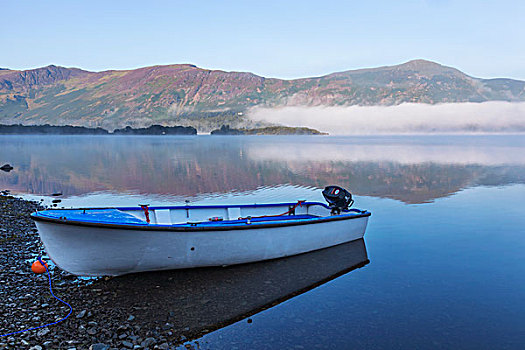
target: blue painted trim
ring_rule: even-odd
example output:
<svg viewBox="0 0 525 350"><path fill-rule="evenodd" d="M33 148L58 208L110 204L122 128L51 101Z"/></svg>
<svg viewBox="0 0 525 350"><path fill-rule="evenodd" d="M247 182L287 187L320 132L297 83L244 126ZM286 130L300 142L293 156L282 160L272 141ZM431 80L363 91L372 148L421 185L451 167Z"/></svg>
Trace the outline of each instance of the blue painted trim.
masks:
<svg viewBox="0 0 525 350"><path fill-rule="evenodd" d="M290 220L283 220L280 222L261 222L253 224L247 224L247 222L241 222L238 224L223 225L219 226L202 225L200 222L193 225L188 223L171 225L143 224L131 224L113 223L105 222L101 223L86 221L65 220L42 216L33 216L33 220L50 222L56 224L63 224L77 226L85 226L101 228L121 229L134 230L139 229L143 231L163 231L186 232L221 231L267 228L274 228L290 226L317 224L333 221L357 219L371 216L370 212L366 211L361 214L348 214L324 217L318 217L314 219Z"/></svg>

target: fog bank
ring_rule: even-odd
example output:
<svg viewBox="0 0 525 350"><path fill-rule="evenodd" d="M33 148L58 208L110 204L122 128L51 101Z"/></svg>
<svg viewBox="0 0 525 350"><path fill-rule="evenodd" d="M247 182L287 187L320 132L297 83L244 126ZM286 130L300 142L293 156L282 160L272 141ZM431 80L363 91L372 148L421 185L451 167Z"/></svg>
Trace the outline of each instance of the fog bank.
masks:
<svg viewBox="0 0 525 350"><path fill-rule="evenodd" d="M288 126L309 127L335 135L349 135L423 133L490 133L525 132L525 102L516 103L499 101L478 103L450 103L433 105L410 103L393 106L346 106L326 107L322 106L306 107L252 108L247 114L248 118L257 122L263 121Z"/></svg>

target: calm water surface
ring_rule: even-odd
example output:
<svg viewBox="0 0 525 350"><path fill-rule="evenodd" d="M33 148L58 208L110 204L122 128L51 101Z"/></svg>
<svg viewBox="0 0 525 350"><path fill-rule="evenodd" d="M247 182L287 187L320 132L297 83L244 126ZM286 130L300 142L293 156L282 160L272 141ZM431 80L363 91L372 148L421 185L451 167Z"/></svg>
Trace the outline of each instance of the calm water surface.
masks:
<svg viewBox="0 0 525 350"><path fill-rule="evenodd" d="M329 184L339 184L356 194L356 206L373 212L365 238L366 247L347 259L334 251L331 261L314 256L264 267L266 275L286 273L286 281L297 281L297 294L290 289L270 296L276 305L263 311L257 309L241 311L247 318L223 319L219 329L190 343L202 349L421 348L521 349L525 343L525 162L525 137L520 135L503 136L323 137L136 137L0 136L0 163L10 163L16 168L9 173L0 172L0 188L49 203L52 192L63 192L61 206L135 204L146 201L150 203L216 202L257 203L300 199L323 200L319 190ZM361 254L367 254L370 262L360 269L349 269L349 264L363 259ZM253 287L243 296L247 304L257 293ZM254 268L248 274L264 273Z"/></svg>

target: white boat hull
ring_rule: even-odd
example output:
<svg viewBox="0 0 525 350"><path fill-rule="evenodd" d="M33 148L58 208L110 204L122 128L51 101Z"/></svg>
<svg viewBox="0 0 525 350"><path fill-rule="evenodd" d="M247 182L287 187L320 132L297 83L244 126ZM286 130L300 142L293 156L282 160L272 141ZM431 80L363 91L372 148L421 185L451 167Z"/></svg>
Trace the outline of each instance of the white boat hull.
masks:
<svg viewBox="0 0 525 350"><path fill-rule="evenodd" d="M126 229L65 224L43 221L36 221L40 236L49 256L58 267L73 274L83 276L114 276L136 272L239 264L277 258L294 255L332 246L362 238L368 222L368 215L345 220L328 221L305 225L255 228L244 230L192 231L185 232L165 231L148 231L137 229Z"/></svg>

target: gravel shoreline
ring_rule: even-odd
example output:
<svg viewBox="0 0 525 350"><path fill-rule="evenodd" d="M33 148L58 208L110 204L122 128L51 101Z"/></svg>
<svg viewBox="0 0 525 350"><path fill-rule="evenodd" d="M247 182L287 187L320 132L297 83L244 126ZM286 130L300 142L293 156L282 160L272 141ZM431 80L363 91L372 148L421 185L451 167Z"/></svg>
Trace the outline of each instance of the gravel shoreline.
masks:
<svg viewBox="0 0 525 350"><path fill-rule="evenodd" d="M51 268L54 293L60 298L71 304L73 312L69 318L59 324L48 327L0 338L0 349L94 349L171 349L184 342L188 336L197 335L198 330L186 328L186 335L176 331L163 320L151 320L144 324L137 322L133 312L137 309L132 305L113 305L118 296L112 288L105 288L109 279L98 279L94 280L80 279L57 268ZM43 209L38 203L24 200L7 195L0 195L0 334L5 334L54 322L66 316L70 309L56 300L49 293L47 275L35 275L30 268L32 262L41 251L41 246L35 225L28 215L38 209Z"/></svg>

